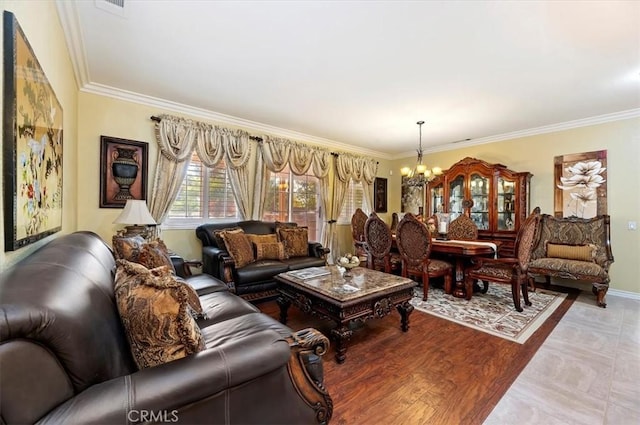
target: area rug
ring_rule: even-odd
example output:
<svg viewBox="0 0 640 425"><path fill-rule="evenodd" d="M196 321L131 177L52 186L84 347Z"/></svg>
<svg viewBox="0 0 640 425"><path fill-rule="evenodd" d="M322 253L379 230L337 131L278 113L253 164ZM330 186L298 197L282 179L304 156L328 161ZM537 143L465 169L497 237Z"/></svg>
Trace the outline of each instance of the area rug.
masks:
<svg viewBox="0 0 640 425"><path fill-rule="evenodd" d="M446 294L442 288L429 288L429 296L426 302L422 300L422 287L416 287L411 303L417 310L443 318L468 327L475 329L522 344L535 332L562 302L566 298L567 294L539 288L534 292L529 292L529 296L532 306L525 306L523 301L523 312L517 312L513 305L510 285L490 284L486 294L476 293L469 301Z"/></svg>

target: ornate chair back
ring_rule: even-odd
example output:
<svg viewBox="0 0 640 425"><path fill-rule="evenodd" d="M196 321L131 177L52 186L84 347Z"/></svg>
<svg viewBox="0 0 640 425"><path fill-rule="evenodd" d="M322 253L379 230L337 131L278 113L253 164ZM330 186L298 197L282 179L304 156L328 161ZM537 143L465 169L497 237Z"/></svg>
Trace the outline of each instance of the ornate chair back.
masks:
<svg viewBox="0 0 640 425"><path fill-rule="evenodd" d="M373 269L380 269L387 273L391 273L391 257L390 253L393 241L390 227L373 211L366 221L364 227L365 243L365 247L367 251L367 267Z"/></svg>
<svg viewBox="0 0 640 425"><path fill-rule="evenodd" d="M365 238L364 231L365 224L367 220L367 216L361 208L357 208L353 215L351 219L351 229L353 242L354 244L355 254L360 257L366 255L366 251L364 247Z"/></svg>
<svg viewBox="0 0 640 425"><path fill-rule="evenodd" d="M462 214L452 221L449 225L448 237L449 239L466 240L478 240L478 230L477 226L469 216Z"/></svg>
<svg viewBox="0 0 640 425"><path fill-rule="evenodd" d="M404 264L410 269L420 269L425 259L429 257L431 250L431 235L427 227L412 214L408 212L399 223L396 235L396 244L399 252Z"/></svg>
<svg viewBox="0 0 640 425"><path fill-rule="evenodd" d="M486 259L480 258L477 265L467 270L465 285L467 291L472 291L472 282L477 279L484 282L484 293L488 287L488 282L502 283L511 285L512 294L514 306L517 311L522 311L520 296L524 297L525 305L530 306L531 304L528 297L527 272L529 261L534 247L538 240L540 228L540 210L537 206L527 218L518 231L515 248L516 258L508 258Z"/></svg>
<svg viewBox="0 0 640 425"><path fill-rule="evenodd" d="M429 281L430 277L444 277L445 285L445 291L450 292L452 281L452 266L451 264L441 260L430 259L432 244L432 237L427 225L416 218L413 214L407 213L399 223L396 235L396 244L402 260L402 275L406 277L411 276L418 276L422 279L423 289L423 301L428 299Z"/></svg>
<svg viewBox="0 0 640 425"><path fill-rule="evenodd" d="M539 223L541 219L540 208L536 207L528 217L520 228L516 237L515 244L515 252L522 271L526 273L532 254L534 246L537 244L539 235L540 227Z"/></svg>

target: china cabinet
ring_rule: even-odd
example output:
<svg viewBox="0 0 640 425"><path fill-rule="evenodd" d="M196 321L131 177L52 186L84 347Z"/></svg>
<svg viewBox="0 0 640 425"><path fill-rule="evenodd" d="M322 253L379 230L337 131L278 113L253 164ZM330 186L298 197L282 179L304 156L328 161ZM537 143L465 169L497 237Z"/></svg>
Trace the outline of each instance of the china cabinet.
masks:
<svg viewBox="0 0 640 425"><path fill-rule="evenodd" d="M500 164L491 164L475 158L468 157L461 160L430 182L427 187L427 216L440 212L449 213L451 221L462 214L467 214L478 227L479 239L501 241L499 253L502 256L513 256L513 248L518 228L524 221L529 211L529 191L532 174L528 172L515 172Z"/></svg>

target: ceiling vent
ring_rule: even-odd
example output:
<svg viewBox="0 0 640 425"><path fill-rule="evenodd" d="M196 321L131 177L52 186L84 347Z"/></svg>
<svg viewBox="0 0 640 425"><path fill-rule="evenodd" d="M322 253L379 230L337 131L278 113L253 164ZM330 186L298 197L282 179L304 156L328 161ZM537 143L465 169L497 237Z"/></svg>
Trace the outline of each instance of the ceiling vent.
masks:
<svg viewBox="0 0 640 425"><path fill-rule="evenodd" d="M124 0L104 0L105 2L110 3L118 7L123 8L124 8Z"/></svg>
<svg viewBox="0 0 640 425"><path fill-rule="evenodd" d="M95 0L95 6L99 9L113 14L122 17L126 17L126 11L129 9L124 7L125 0Z"/></svg>

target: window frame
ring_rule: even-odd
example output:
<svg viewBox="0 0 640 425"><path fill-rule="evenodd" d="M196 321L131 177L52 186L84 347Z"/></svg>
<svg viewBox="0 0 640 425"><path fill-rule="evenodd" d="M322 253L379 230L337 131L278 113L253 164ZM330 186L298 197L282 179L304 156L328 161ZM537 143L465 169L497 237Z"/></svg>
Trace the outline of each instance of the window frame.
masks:
<svg viewBox="0 0 640 425"><path fill-rule="evenodd" d="M236 205L236 217L227 217L221 218L209 217L209 209L204 207L209 204L210 194L209 187L211 176L211 168L204 165L194 150L189 162L191 167L191 162L195 157L200 163L200 171L202 179L202 184L200 190L201 199L200 204L201 211L199 217L170 217L169 214L162 225L162 229L173 230L181 230L194 229L202 224L209 223L233 223L241 220L237 204ZM225 175L225 180L228 180L228 167L225 166L224 159L215 166L217 167L224 167ZM235 198L232 193L233 202L235 203ZM183 179L181 186L185 183ZM187 178L187 174L185 174L185 179Z"/></svg>

